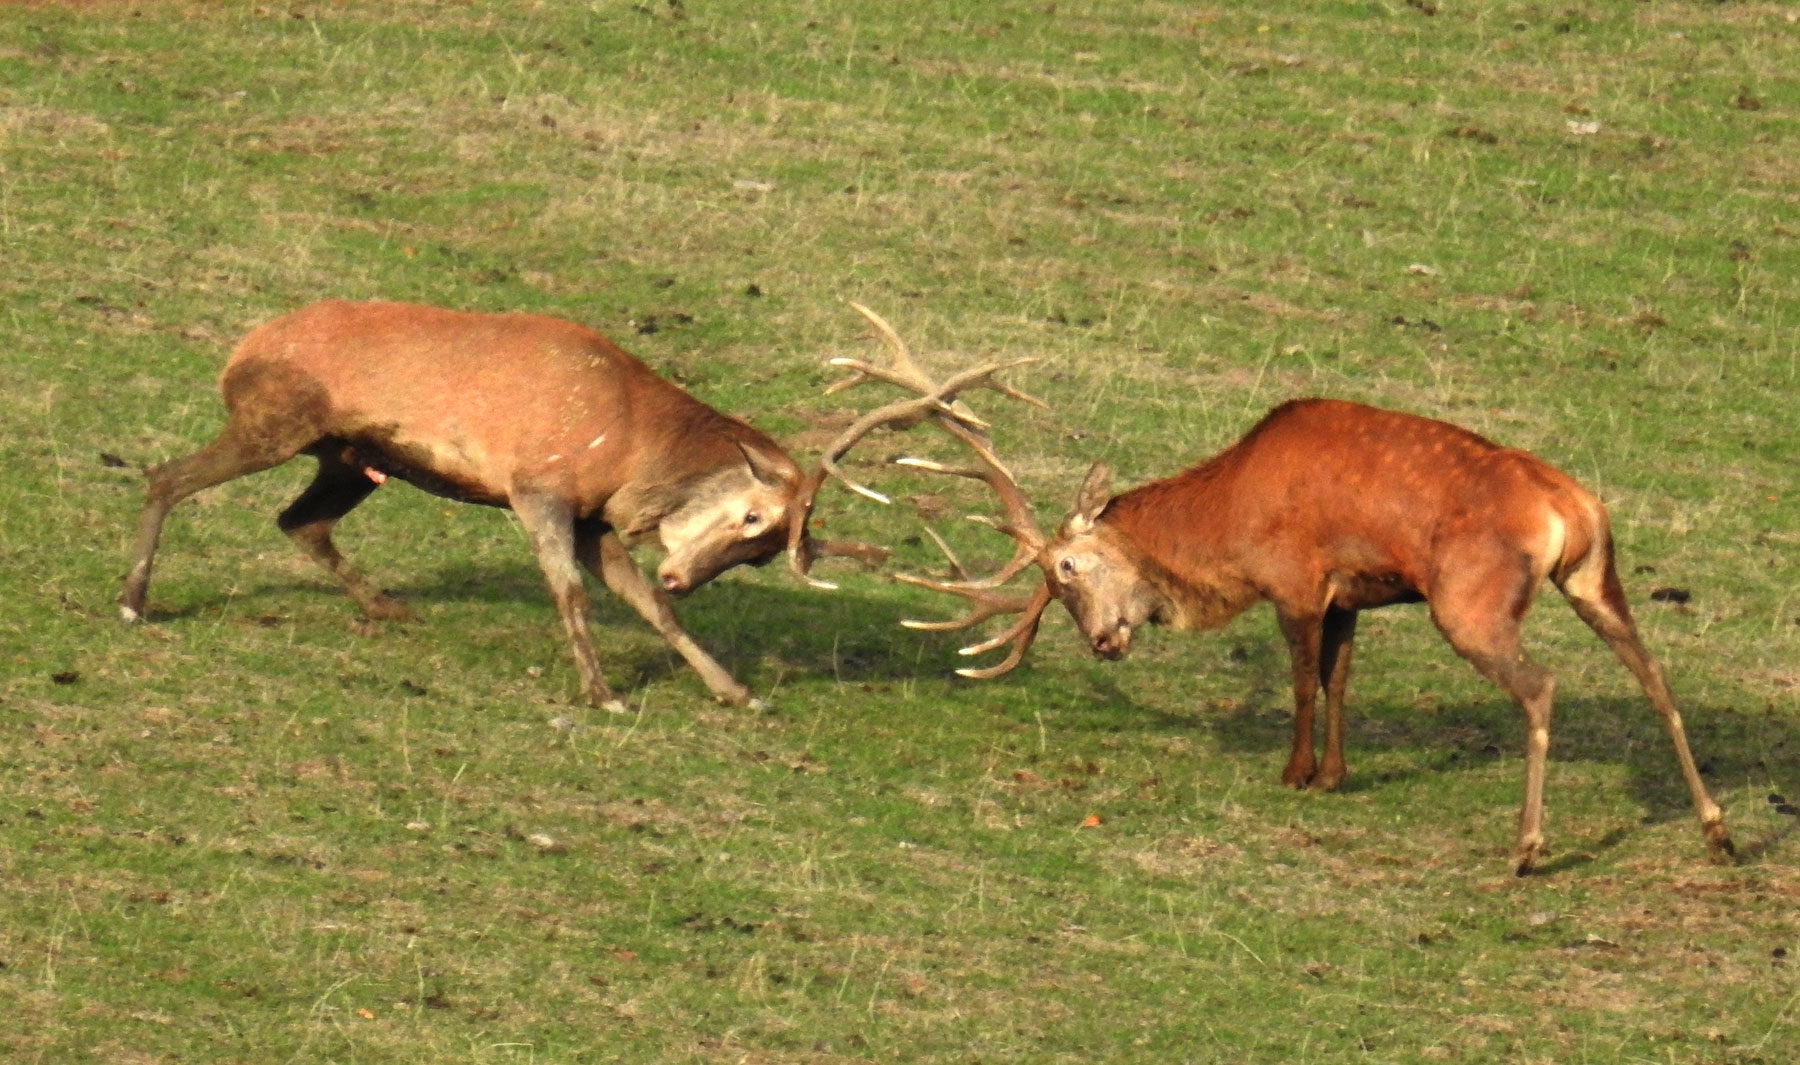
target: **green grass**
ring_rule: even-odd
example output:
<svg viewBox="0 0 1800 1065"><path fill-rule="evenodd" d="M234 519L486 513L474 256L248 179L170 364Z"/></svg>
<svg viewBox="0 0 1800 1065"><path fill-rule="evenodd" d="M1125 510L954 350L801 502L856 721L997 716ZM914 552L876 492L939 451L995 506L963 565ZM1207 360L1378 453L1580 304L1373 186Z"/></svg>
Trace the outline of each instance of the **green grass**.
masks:
<svg viewBox="0 0 1800 1065"><path fill-rule="evenodd" d="M1800 1050L1795 821L1766 800L1800 793L1800 130L1800 29L1784 5L1749 3L808 3L350 3L0 5L0 597L0 1057L21 1062L1790 1062ZM880 310L934 365L1033 353L1046 363L1018 376L1053 412L985 405L1005 454L1052 519L1096 458L1128 485L1204 457L1287 396L1333 393L1448 418L1546 457L1597 491L1611 508L1631 599L1745 855L1736 868L1709 867L1664 738L1625 674L1558 601L1544 600L1527 631L1560 680L1545 876L1505 876L1522 775L1518 712L1453 656L1416 608L1366 618L1352 688L1351 781L1330 797L1284 791L1287 660L1266 609L1207 637L1153 636L1125 663L1090 662L1060 615L1016 674L984 685L951 678L957 643L894 625L945 608L926 594L846 570L829 596L770 570L730 575L680 606L687 623L774 711L725 711L622 605L597 597L603 658L637 711L623 720L585 708L543 584L508 516L386 489L344 525L345 550L424 615L422 624L373 628L271 528L308 473L298 465L209 491L171 517L146 628L113 620L145 465L195 448L221 424L213 377L248 325L326 295L550 312L594 324L706 400L775 432L805 459L874 394L825 398L826 357L870 351L848 299ZM831 532L895 543L903 567L932 565L910 506L882 510L835 490L820 505ZM955 512L985 503L875 466L901 442L873 439L860 472L908 501L928 492ZM1001 548L946 516L935 523L974 556ZM1649 600L1664 585L1692 593L1682 607Z"/></svg>

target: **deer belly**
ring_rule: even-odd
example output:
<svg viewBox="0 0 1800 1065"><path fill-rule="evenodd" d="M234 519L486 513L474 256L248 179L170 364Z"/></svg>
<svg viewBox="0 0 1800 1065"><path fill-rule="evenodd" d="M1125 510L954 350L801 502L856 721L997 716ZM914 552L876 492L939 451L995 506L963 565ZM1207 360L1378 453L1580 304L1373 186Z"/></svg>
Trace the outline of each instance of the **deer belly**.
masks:
<svg viewBox="0 0 1800 1065"><path fill-rule="evenodd" d="M436 496L460 502L503 507L508 505L506 493L482 469L477 457L464 448L431 444L394 434L359 435L345 442L344 458L347 463L363 468L378 483L388 477L397 478Z"/></svg>
<svg viewBox="0 0 1800 1065"><path fill-rule="evenodd" d="M1425 597L1408 581L1396 572L1375 574L1333 574L1330 580L1331 596L1330 605L1341 610L1355 611L1402 603L1415 603L1424 601Z"/></svg>

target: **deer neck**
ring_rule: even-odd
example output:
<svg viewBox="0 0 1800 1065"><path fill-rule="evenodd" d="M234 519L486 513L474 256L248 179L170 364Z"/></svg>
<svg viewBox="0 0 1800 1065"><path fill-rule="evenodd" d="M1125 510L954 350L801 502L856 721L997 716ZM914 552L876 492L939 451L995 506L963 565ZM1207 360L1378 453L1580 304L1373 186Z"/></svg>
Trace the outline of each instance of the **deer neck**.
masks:
<svg viewBox="0 0 1800 1065"><path fill-rule="evenodd" d="M1220 529L1211 493L1159 481L1116 497L1099 520L1118 542L1128 545L1139 561L1139 573L1163 601L1153 620L1179 630L1210 630L1222 626L1262 598L1244 574Z"/></svg>
<svg viewBox="0 0 1800 1065"><path fill-rule="evenodd" d="M768 454L785 457L785 452L769 437L743 422L694 402L678 416L662 418L656 446L642 450L630 466L630 476L604 504L604 519L628 545L652 535L667 517L709 494L730 490L750 474L739 441Z"/></svg>

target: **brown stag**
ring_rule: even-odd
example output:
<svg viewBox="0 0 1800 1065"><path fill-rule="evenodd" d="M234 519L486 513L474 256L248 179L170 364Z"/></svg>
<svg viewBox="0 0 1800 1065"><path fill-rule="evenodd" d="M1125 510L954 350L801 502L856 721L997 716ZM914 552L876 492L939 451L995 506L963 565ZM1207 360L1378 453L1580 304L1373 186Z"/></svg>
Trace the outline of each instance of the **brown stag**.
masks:
<svg viewBox="0 0 1800 1065"><path fill-rule="evenodd" d="M961 597L974 605L965 616L946 622L906 622L917 629L957 630L1001 614L1023 615L1007 631L962 653L976 655L1012 642L1011 654L994 667L958 671L980 679L1001 675L1020 662L1052 597L1063 602L1096 655L1115 660L1128 653L1135 630L1148 622L1197 631L1216 628L1257 602L1271 601L1290 653L1294 707L1292 750L1281 779L1289 786L1331 790L1343 781L1342 711L1358 612L1395 603L1426 602L1435 625L1458 653L1521 705L1527 724L1525 797L1519 820L1514 870L1525 875L1542 851L1542 794L1555 680L1522 649L1519 627L1536 591L1547 577L1633 674L1666 727L1712 854L1721 861L1734 853L1721 811L1702 783L1663 674L1641 643L1615 568L1608 518L1601 504L1569 477L1527 452L1500 447L1469 431L1432 419L1335 400L1305 399L1282 404L1225 451L1181 473L1113 496L1106 467L1096 464L1054 538L1042 535L1019 485L983 447L978 467L957 469L913 459L902 463L985 481L997 492L1008 518L998 526L1019 543L1012 560L990 577L975 579L951 556L956 579L899 578ZM1045 582L1030 596L1006 596L997 589L1036 562ZM1319 686L1325 687L1324 755L1316 762L1312 729Z"/></svg>
<svg viewBox="0 0 1800 1065"><path fill-rule="evenodd" d="M807 474L765 434L696 400L600 335L575 323L537 315L468 313L407 304L325 301L269 321L252 331L230 356L220 382L229 419L211 445L151 469L133 565L120 600L125 621L144 618L153 558L165 517L175 504L199 491L307 454L319 462L315 479L276 519L281 530L343 583L364 614L375 620L413 616L349 565L332 541L332 527L390 476L453 500L512 509L525 530L570 640L586 696L595 706L624 709L604 679L587 625L588 599L579 569L590 570L648 621L698 673L716 698L733 706L760 703L679 626L670 603L739 563L762 564L786 549L794 572L805 580L814 558L836 554L878 562L886 552L867 545L814 540L807 521L825 477L845 478L836 461L875 426L919 421L928 408L967 413L956 394L977 387L1006 389L991 377L1001 366L978 368L865 416L827 447L817 469ZM627 548L654 537L667 553L654 584L645 579ZM833 390L868 378L860 373Z"/></svg>

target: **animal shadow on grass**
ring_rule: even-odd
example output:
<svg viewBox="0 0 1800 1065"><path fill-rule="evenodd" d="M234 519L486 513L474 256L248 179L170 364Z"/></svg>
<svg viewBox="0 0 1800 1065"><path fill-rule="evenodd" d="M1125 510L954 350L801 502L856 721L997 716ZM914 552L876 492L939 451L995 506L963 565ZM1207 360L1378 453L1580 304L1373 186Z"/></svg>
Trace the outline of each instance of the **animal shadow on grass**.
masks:
<svg viewBox="0 0 1800 1065"><path fill-rule="evenodd" d="M1350 773L1338 791L1353 794L1505 761L1518 771L1523 798L1524 718L1518 706L1496 691L1490 694L1472 674L1431 711L1382 704L1379 697L1359 698L1353 675L1345 716L1345 751ZM1728 705L1686 703L1675 693L1688 740L1708 790L1726 806L1740 861L1756 862L1800 827L1793 802L1800 802L1800 723L1772 708L1747 710ZM1617 680L1600 676L1608 662L1592 676L1569 677L1558 696L1552 727L1546 802L1553 814L1558 803L1559 763L1613 763L1627 769L1630 793L1652 823L1693 820L1694 812L1673 747L1655 711L1620 667ZM1213 705L1159 709L1132 680L1153 684L1151 677L1109 676L1087 682L1094 708L1091 728L1102 728L1119 714L1138 715L1176 734L1202 728L1212 733L1221 751L1255 758L1255 772L1277 789L1292 735L1290 675L1285 647L1277 641L1251 642L1224 652L1204 651L1173 669L1222 669L1238 682L1226 710ZM1581 865L1628 838L1628 829L1614 829L1579 852L1555 855L1537 867L1544 874ZM1769 791L1769 804L1785 815L1772 828L1725 800L1752 789ZM1367 770L1377 752L1408 752L1401 764ZM1616 685L1619 693L1589 697L1574 690L1586 685ZM1322 695L1315 737L1323 743Z"/></svg>
<svg viewBox="0 0 1800 1065"><path fill-rule="evenodd" d="M916 673L912 657L893 654L895 627L905 608L859 590L857 568L843 562L822 575L841 583L837 591L815 590L787 580L779 559L753 580L732 572L674 603L680 625L743 682L758 690L781 674L818 674L868 682L895 680ZM521 627L516 639L540 641L547 632L566 657L567 642L541 572L527 559L520 561L450 562L381 582L384 589L421 616L413 622L380 622L375 629L418 630L420 641L430 641L432 627L444 628L446 640L454 627L481 623L485 605L521 605L541 612L541 625ZM288 577L273 573L228 595L216 589L195 594L190 586L171 594L183 604L175 608L153 600L150 621L177 623L226 609L255 621L278 621L304 606L312 624L330 624L334 608L346 625L361 622L353 600L327 576L307 574ZM633 689L650 682L693 675L691 671L631 607L589 576L590 629L608 679ZM880 578L865 574L865 582L880 587Z"/></svg>

